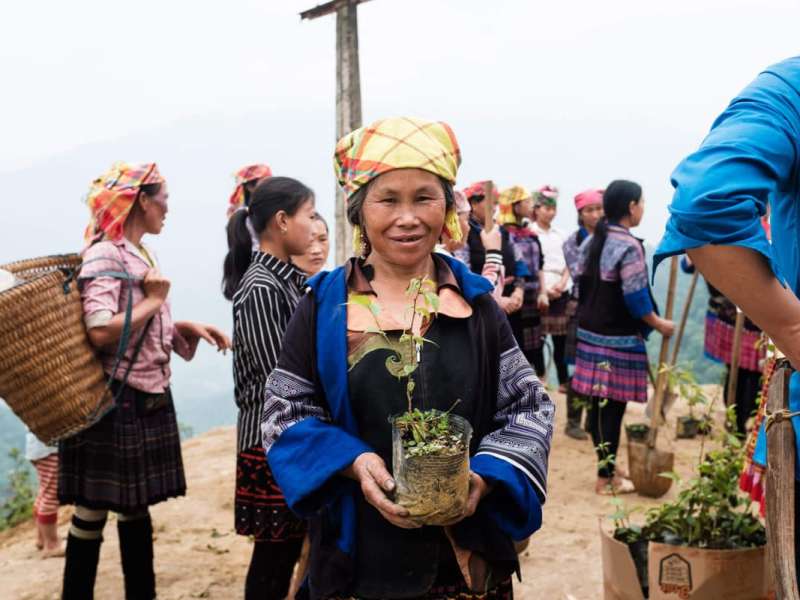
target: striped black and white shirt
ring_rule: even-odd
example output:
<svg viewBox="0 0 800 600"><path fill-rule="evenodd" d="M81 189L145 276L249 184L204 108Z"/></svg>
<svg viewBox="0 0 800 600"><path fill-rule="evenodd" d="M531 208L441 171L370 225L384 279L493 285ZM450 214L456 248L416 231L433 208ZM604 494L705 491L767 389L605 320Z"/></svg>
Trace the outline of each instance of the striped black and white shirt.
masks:
<svg viewBox="0 0 800 600"><path fill-rule="evenodd" d="M283 336L289 321L302 295L305 284L305 276L299 269L268 254L254 251L251 264L245 273L233 299L234 336L233 340L235 397L239 411L237 427L237 447L239 452L261 445L260 419L265 397L265 389L267 378L277 363L280 353Z"/></svg>

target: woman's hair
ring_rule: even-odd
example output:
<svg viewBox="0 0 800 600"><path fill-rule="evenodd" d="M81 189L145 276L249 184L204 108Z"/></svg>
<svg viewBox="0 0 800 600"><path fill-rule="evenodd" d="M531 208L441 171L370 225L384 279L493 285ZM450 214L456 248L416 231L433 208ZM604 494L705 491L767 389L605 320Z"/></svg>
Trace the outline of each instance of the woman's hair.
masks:
<svg viewBox="0 0 800 600"><path fill-rule="evenodd" d="M323 224L326 230L326 233L329 233L329 227L327 222L321 214L317 212L315 215L316 220L317 220Z"/></svg>
<svg viewBox="0 0 800 600"><path fill-rule="evenodd" d="M152 183L150 184L144 184L140 186L140 193L145 195L149 197L152 197L156 195L160 192L162 187L162 183Z"/></svg>
<svg viewBox="0 0 800 600"><path fill-rule="evenodd" d="M222 287L225 298L231 301L238 288L242 278L250 265L252 258L253 239L247 223L248 219L256 236L260 236L278 212L283 211L292 216L305 202L313 198L313 191L302 183L290 177L271 177L261 181L253 191L249 207L238 209L230 218L227 226L228 252L224 261Z"/></svg>
<svg viewBox="0 0 800 600"><path fill-rule="evenodd" d="M615 180L608 185L603 194L603 206L605 217L598 222L589 246L585 272L595 281L599 280L601 255L608 233L608 223L616 223L630 214L630 206L631 202L638 204L642 197L642 187L637 183L626 180Z"/></svg>
<svg viewBox="0 0 800 600"><path fill-rule="evenodd" d="M357 190L349 199L347 205L347 218L351 225L356 225L363 226L363 205L370 186L374 179ZM439 178L445 196L445 212L449 211L455 204L455 198L452 184L440 177ZM365 233L362 229L362 236L369 247L369 241L366 237ZM368 247L368 254L371 249Z"/></svg>

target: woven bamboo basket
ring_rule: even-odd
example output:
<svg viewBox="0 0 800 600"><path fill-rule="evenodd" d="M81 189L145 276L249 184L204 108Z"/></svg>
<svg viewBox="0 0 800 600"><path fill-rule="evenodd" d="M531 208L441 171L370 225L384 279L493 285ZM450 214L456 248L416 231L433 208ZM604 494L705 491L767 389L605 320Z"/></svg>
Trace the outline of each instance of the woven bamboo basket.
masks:
<svg viewBox="0 0 800 600"><path fill-rule="evenodd" d="M0 395L14 412L41 441L52 443L70 436L92 425L104 415L113 405L101 364L89 342L83 319L80 295L74 275L81 263L81 257L75 254L32 259L0 266L22 280L21 284L0 293Z"/></svg>

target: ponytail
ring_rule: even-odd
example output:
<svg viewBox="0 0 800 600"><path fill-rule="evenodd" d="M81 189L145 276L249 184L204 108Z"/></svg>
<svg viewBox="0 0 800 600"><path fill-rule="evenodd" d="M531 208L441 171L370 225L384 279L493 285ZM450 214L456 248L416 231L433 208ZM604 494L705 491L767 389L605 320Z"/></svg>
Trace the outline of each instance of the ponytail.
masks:
<svg viewBox="0 0 800 600"><path fill-rule="evenodd" d="M252 257L253 240L247 226L248 211L240 208L230 218L227 227L228 252L224 260L223 273L223 293L226 300L231 300L237 289L244 274L250 265Z"/></svg>
<svg viewBox="0 0 800 600"><path fill-rule="evenodd" d="M597 225L589 248L585 272L592 278L595 283L600 279L600 261L603 248L607 238L609 223L617 223L623 218L630 214L630 206L632 202L638 204L642 198L642 187L633 181L623 180L615 180L610 183L603 193L603 207L605 216Z"/></svg>
<svg viewBox="0 0 800 600"><path fill-rule="evenodd" d="M607 238L608 230L608 221L605 216L597 224L591 240L589 244L585 273L590 276L595 283L599 280L600 274L600 260L603 248Z"/></svg>
<svg viewBox="0 0 800 600"><path fill-rule="evenodd" d="M224 259L222 288L224 297L231 301L253 259L253 246L275 216L282 211L291 216L307 201L314 201L314 192L302 183L292 178L276 176L262 179L249 196L249 207L236 210L229 220L227 228L228 253Z"/></svg>

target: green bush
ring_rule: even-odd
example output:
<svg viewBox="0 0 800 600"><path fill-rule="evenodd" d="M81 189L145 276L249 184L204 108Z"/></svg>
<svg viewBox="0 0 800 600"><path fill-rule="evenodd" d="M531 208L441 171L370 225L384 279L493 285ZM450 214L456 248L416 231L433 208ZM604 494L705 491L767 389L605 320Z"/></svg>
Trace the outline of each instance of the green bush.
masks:
<svg viewBox="0 0 800 600"><path fill-rule="evenodd" d="M2 495L6 498L0 506L0 531L32 518L34 497L35 493L30 469L21 451L17 448L12 448L8 454L12 462L13 466L9 473L6 493Z"/></svg>

